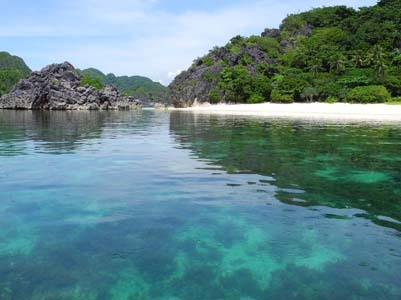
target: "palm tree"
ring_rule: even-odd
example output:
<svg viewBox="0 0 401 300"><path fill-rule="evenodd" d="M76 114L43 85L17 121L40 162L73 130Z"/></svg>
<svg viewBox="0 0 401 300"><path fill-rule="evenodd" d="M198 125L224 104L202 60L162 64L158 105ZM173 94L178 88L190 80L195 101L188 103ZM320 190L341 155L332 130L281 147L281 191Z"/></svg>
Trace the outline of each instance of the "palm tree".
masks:
<svg viewBox="0 0 401 300"><path fill-rule="evenodd" d="M362 51L358 51L352 56L351 61L354 67L359 68L366 66L366 56Z"/></svg>
<svg viewBox="0 0 401 300"><path fill-rule="evenodd" d="M311 64L309 69L313 76L313 77L317 77L317 76L320 70L321 72L322 66L322 60L318 58L314 58L311 62Z"/></svg>
<svg viewBox="0 0 401 300"><path fill-rule="evenodd" d="M334 71L333 70L338 74L340 74L344 72L346 67L346 59L344 55L340 54L337 54L330 57L330 63L329 61L330 67L330 71Z"/></svg>
<svg viewBox="0 0 401 300"><path fill-rule="evenodd" d="M392 59L392 65L399 66L401 66L401 50L397 49L396 49L392 52L391 57L392 55L391 61Z"/></svg>
<svg viewBox="0 0 401 300"><path fill-rule="evenodd" d="M371 50L368 55L368 61L369 65L373 66L377 76L382 82L384 78L387 65L386 63L387 61L384 49L379 45L375 45Z"/></svg>

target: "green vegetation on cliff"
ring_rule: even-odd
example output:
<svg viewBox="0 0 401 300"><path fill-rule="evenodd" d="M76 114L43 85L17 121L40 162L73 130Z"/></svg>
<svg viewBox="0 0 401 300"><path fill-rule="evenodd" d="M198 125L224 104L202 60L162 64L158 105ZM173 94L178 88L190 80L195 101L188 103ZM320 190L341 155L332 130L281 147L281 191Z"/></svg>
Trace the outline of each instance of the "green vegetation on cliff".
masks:
<svg viewBox="0 0 401 300"><path fill-rule="evenodd" d="M138 76L115 76L113 73L105 75L100 71L94 68L90 68L81 71L85 78L91 78L96 80L103 84L111 84L117 87L120 92L128 96L132 96L138 99L150 101L161 102L166 102L166 94L167 88L158 82L155 82L150 79L146 77Z"/></svg>
<svg viewBox="0 0 401 300"><path fill-rule="evenodd" d="M88 85L93 87L99 90L103 88L104 86L104 85L101 80L100 77L92 77L86 74L84 74L80 82L80 86L83 86Z"/></svg>
<svg viewBox="0 0 401 300"><path fill-rule="evenodd" d="M369 103L374 102L384 102L401 95L401 19L399 15L401 8L401 0L381 0L377 5L357 10L343 6L316 8L306 12L288 15L282 22L279 29L267 29L259 36L242 37L236 35L225 47L215 47L206 56L196 59L190 69L177 76L170 86L170 92L173 103L177 106L191 105L192 101L216 103L220 101L250 103L269 101L275 102L344 101Z"/></svg>
<svg viewBox="0 0 401 300"><path fill-rule="evenodd" d="M13 56L6 52L0 52L0 95L4 94L9 92L13 87L20 79L25 78L31 73L30 69L20 57Z"/></svg>

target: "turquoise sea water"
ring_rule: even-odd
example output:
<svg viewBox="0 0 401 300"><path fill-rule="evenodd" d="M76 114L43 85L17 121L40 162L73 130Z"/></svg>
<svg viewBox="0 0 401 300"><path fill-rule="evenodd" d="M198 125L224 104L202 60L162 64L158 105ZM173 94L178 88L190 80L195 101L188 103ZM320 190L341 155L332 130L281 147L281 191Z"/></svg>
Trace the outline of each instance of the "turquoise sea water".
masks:
<svg viewBox="0 0 401 300"><path fill-rule="evenodd" d="M113 300L154 299L159 300L276 299L401 299L401 124L359 124L212 116L148 111L136 112L44 112L0 111L0 300L21 299L48 300L52 299Z"/></svg>

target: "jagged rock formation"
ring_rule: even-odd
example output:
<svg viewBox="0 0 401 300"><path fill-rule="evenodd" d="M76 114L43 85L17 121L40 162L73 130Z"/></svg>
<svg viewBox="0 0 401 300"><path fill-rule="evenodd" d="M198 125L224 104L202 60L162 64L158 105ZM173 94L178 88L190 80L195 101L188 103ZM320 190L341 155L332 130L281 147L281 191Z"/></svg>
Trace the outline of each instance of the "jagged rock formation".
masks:
<svg viewBox="0 0 401 300"><path fill-rule="evenodd" d="M212 50L204 57L197 59L189 69L180 73L169 86L170 98L174 106L179 108L192 106L195 103L216 102L211 99L211 94L216 88L218 78L226 66L230 68L235 66L241 64L241 59L245 56L249 59L249 63L246 67L250 74L255 74L257 66L263 62L270 64L274 63L275 59L269 58L267 54L255 46L244 45L238 52L230 51L229 47L219 47ZM219 101L228 102L232 100L229 96L218 91Z"/></svg>
<svg viewBox="0 0 401 300"><path fill-rule="evenodd" d="M28 79L24 79L20 81L9 94L5 95L0 98L0 108L5 109L27 109L50 110L122 110L137 109L141 106L131 97L123 97L115 87L108 85L101 89L97 89L89 85L81 86L81 76L70 63L66 62L61 64L53 64L48 66L37 72L33 72Z"/></svg>

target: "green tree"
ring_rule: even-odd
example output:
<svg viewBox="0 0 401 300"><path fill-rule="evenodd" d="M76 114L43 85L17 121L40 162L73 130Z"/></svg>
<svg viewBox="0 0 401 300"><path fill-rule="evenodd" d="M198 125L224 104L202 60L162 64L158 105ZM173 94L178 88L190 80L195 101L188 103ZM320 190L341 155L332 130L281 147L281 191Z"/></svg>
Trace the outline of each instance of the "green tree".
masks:
<svg viewBox="0 0 401 300"><path fill-rule="evenodd" d="M322 60L318 58L313 58L311 61L309 68L309 70L313 76L313 77L317 77L320 71L322 71Z"/></svg>
<svg viewBox="0 0 401 300"><path fill-rule="evenodd" d="M318 96L319 94L318 90L314 87L308 86L303 89L301 95L302 99L304 99L308 102L312 102L314 99L314 98Z"/></svg>
<svg viewBox="0 0 401 300"><path fill-rule="evenodd" d="M243 65L237 65L231 68L224 68L221 74L221 87L223 90L228 101L239 102L245 102L249 98L252 93L252 78L249 72Z"/></svg>
<svg viewBox="0 0 401 300"><path fill-rule="evenodd" d="M214 104L218 103L221 99L222 97L220 91L216 88L212 90L211 90L209 94L209 102L213 104Z"/></svg>
<svg viewBox="0 0 401 300"><path fill-rule="evenodd" d="M384 86L379 85L375 85L373 86L367 86L357 87L351 90L347 93L346 100L350 102L369 103L380 103L389 101L391 99L391 95L390 94Z"/></svg>
<svg viewBox="0 0 401 300"><path fill-rule="evenodd" d="M271 95L271 101L275 103L290 103L294 102L293 95L292 95L288 93L283 93L276 89L273 89Z"/></svg>
<svg viewBox="0 0 401 300"><path fill-rule="evenodd" d="M386 54L384 50L381 46L377 45L375 45L371 50L368 55L367 61L368 65L374 66L373 67L376 72L376 77L382 81L384 80L385 73L387 66L386 58Z"/></svg>
<svg viewBox="0 0 401 300"><path fill-rule="evenodd" d="M340 53L336 53L329 58L330 70L331 71L336 73L337 74L342 74L346 69L346 58L344 55Z"/></svg>
<svg viewBox="0 0 401 300"><path fill-rule="evenodd" d="M0 70L0 96L7 93L11 91L12 87L23 77L20 71L18 70Z"/></svg>
<svg viewBox="0 0 401 300"><path fill-rule="evenodd" d="M81 80L80 85L83 86L88 85L93 87L97 89L102 89L104 86L100 77L93 78L89 76L85 75L84 75Z"/></svg>
<svg viewBox="0 0 401 300"><path fill-rule="evenodd" d="M269 100L272 88L270 81L268 77L261 74L257 74L252 77L252 90L254 95L258 95L265 101Z"/></svg>
<svg viewBox="0 0 401 300"><path fill-rule="evenodd" d="M401 66L401 49L398 49L394 50L391 54L392 58L391 63L391 65L396 66Z"/></svg>
<svg viewBox="0 0 401 300"><path fill-rule="evenodd" d="M253 104L257 103L261 103L264 102L265 98L259 94L258 93L254 93L247 99L247 103Z"/></svg>
<svg viewBox="0 0 401 300"><path fill-rule="evenodd" d="M364 52L360 50L357 50L356 52L352 54L351 62L355 68L361 68L365 66L366 66L366 56Z"/></svg>

